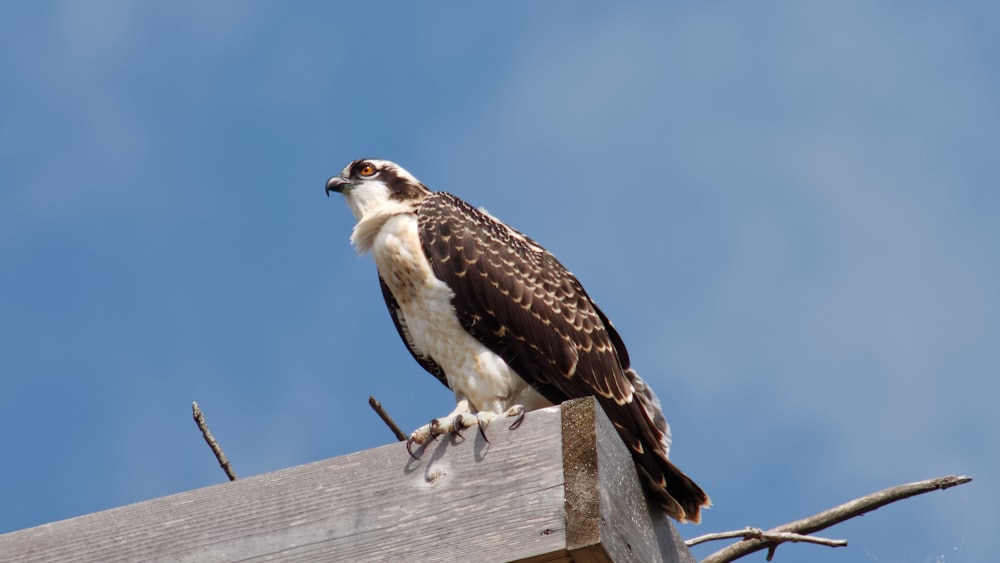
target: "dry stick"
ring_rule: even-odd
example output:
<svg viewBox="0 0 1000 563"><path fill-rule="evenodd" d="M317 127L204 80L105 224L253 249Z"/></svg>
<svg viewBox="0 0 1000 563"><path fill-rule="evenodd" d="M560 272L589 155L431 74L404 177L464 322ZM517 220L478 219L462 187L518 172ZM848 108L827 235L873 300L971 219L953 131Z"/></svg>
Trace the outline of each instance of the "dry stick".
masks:
<svg viewBox="0 0 1000 563"><path fill-rule="evenodd" d="M770 561L777 546L785 541L796 541L768 537L769 535L789 533L798 534L809 534L874 510L893 502L935 490L942 490L970 482L972 478L965 476L948 476L939 478L895 486L851 501L809 517L782 525L765 532L761 539L748 539L729 546L705 558L701 563L728 563L746 555L767 548L768 552L767 560ZM745 531L739 531L734 537L742 537ZM697 538L687 543L692 546L695 540L708 541Z"/></svg>
<svg viewBox="0 0 1000 563"><path fill-rule="evenodd" d="M192 408L193 417L205 440L215 456L230 481L234 481L238 478L221 448L208 428L204 416L197 403L193 401Z"/></svg>
<svg viewBox="0 0 1000 563"><path fill-rule="evenodd" d="M831 539L788 532L768 532L758 528L748 527L742 530L702 535L686 541L686 545L690 547L704 542L735 538L739 537L745 540L759 539L783 542L799 542L812 543L834 547L847 546L847 540Z"/></svg>
<svg viewBox="0 0 1000 563"><path fill-rule="evenodd" d="M391 430L399 441L405 441L407 437L396 424L386 411L385 411L380 402L376 400L373 396L369 396L369 404L382 420Z"/></svg>

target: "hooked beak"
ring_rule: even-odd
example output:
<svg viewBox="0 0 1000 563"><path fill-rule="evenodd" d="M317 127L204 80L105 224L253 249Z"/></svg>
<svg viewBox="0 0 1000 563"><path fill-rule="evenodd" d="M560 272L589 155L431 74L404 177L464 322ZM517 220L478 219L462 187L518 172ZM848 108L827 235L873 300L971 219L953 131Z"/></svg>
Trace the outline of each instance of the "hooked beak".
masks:
<svg viewBox="0 0 1000 563"><path fill-rule="evenodd" d="M333 176L326 183L325 190L328 197L331 191L342 193L346 187L350 187L350 182L339 176Z"/></svg>

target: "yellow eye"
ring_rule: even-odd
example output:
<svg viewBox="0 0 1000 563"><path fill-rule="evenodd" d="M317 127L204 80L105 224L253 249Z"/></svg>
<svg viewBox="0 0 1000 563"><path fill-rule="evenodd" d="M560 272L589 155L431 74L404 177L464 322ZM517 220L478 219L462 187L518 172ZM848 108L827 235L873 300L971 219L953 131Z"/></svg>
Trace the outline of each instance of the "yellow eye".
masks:
<svg viewBox="0 0 1000 563"><path fill-rule="evenodd" d="M363 164L359 170L359 174L362 176L369 177L375 174L376 170L374 166L369 163L365 163L367 164Z"/></svg>

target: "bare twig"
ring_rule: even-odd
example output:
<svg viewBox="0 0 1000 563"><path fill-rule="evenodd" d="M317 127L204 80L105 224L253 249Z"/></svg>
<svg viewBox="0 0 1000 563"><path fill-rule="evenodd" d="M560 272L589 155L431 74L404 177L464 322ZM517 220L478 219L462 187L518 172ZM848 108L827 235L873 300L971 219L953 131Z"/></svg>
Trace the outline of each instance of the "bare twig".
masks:
<svg viewBox="0 0 1000 563"><path fill-rule="evenodd" d="M704 542L741 537L744 540L761 540L768 545L767 561L771 561L777 546L786 542L796 542L811 543L833 547L842 547L848 545L847 540L826 538L789 532L781 532L767 531L757 528L748 527L742 530L702 535L686 541L686 545L690 547Z"/></svg>
<svg viewBox="0 0 1000 563"><path fill-rule="evenodd" d="M851 501L809 517L782 525L767 531L759 538L754 536L720 550L705 558L701 563L728 563L753 552L768 549L768 562L773 557L774 551L779 544L788 541L807 541L803 540L780 539L776 534L810 534L900 500L935 490L942 490L970 482L972 478L965 476L949 476L895 486ZM747 530L736 532L726 532L735 537L745 537ZM702 538L694 538L701 541L710 541Z"/></svg>
<svg viewBox="0 0 1000 563"><path fill-rule="evenodd" d="M702 535L686 541L686 545L690 547L704 542L735 538L739 537L745 540L754 539L761 539L782 542L799 542L812 543L834 547L847 546L847 540L831 539L788 532L768 532L758 528L748 527L742 530Z"/></svg>
<svg viewBox="0 0 1000 563"><path fill-rule="evenodd" d="M396 424L386 411L385 411L380 402L376 400L373 396L369 396L369 404L382 420L390 429L394 434L398 441L405 441L407 437Z"/></svg>
<svg viewBox="0 0 1000 563"><path fill-rule="evenodd" d="M212 434L208 427L203 414L196 401L192 403L192 411L193 417L205 440L223 469L230 481L235 481L237 476L224 453Z"/></svg>

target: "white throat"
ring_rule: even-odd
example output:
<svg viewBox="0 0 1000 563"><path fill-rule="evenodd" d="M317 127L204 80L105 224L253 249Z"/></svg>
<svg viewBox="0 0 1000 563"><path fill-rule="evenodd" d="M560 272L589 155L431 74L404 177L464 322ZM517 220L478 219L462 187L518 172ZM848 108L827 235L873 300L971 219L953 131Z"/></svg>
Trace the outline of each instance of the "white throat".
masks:
<svg viewBox="0 0 1000 563"><path fill-rule="evenodd" d="M352 213L358 221L362 220L376 208L390 200L390 193L388 188L384 183L377 181L363 181L357 183L345 190L343 194L348 205Z"/></svg>
<svg viewBox="0 0 1000 563"><path fill-rule="evenodd" d="M350 240L360 255L370 251L376 236L387 220L396 215L415 212L414 204L390 199L389 189L381 181L362 181L344 191L345 199L352 213L358 221L354 228Z"/></svg>

